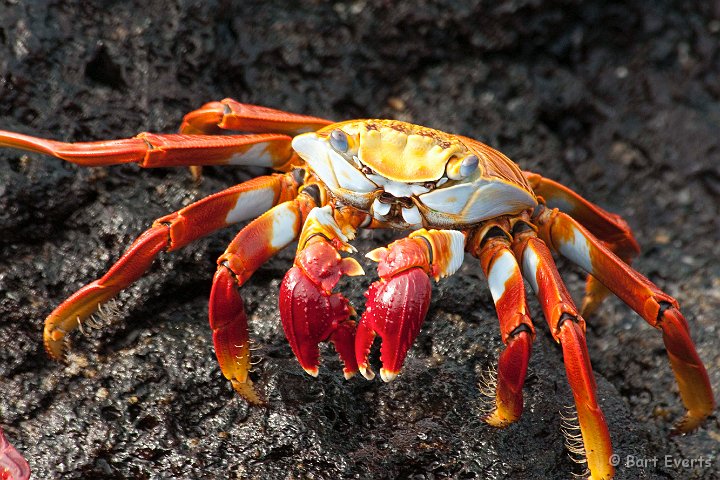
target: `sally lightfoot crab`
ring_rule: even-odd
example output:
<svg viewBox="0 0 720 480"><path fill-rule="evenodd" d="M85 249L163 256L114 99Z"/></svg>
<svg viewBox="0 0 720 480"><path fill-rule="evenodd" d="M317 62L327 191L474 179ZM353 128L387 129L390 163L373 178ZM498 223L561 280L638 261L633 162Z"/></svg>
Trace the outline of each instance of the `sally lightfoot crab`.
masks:
<svg viewBox="0 0 720 480"><path fill-rule="evenodd" d="M267 167L279 172L236 185L158 219L138 238L104 276L81 288L54 310L45 321L44 345L53 359L63 358L69 334L123 289L143 275L160 251L174 251L220 228L249 220L218 260L209 303L209 318L216 355L223 374L242 397L254 404L263 403L248 374L251 367L247 316L238 290L263 263L280 250L297 240L296 262L281 281L280 316L287 339L302 368L311 375L318 375L320 342L331 341L343 362L346 379L359 372L369 380L375 376L367 358L375 336L381 336L380 375L386 383L397 376L427 313L431 297L431 278L437 281L458 271L466 252L477 258L486 276L498 314L504 350L499 357L493 406L484 419L491 425L502 428L519 419L523 406L522 390L535 332L526 304L525 283L529 284L539 300L553 339L561 345L567 376L574 397L579 427L576 450L585 458L591 479L612 478L610 435L596 397L596 388L585 340L585 317L595 310L609 291L617 295L652 326L660 330L687 414L675 425L676 432L688 432L699 426L715 407L707 374L676 301L629 266L640 249L626 223L558 183L531 172L525 172L501 153L477 141L404 122L388 120L352 120L339 123L226 100L209 103L185 116L179 134L142 133L131 139L81 143L63 143L0 130L0 145L42 153L87 167L135 162L144 168L190 166L197 176L204 165L251 165ZM367 302L360 319L345 297L334 289L341 277L365 274L355 259L340 254L354 251L351 243L359 229L386 228L412 231L409 235L366 255L378 263L378 278L366 292ZM559 276L551 251L566 257L589 272L583 305L578 310Z"/></svg>

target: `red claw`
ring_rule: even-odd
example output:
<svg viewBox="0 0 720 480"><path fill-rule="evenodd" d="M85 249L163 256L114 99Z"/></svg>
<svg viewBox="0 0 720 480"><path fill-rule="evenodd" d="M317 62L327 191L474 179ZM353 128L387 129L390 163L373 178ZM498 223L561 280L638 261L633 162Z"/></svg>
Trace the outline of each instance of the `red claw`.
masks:
<svg viewBox="0 0 720 480"><path fill-rule="evenodd" d="M354 340L355 322L349 318L354 312L348 301L342 294L331 292L343 274L352 275L362 274L362 270L353 259L340 257L336 250L325 240L313 242L299 253L294 266L288 271L283 280L280 292L280 314L284 331L294 353L304 370L312 376L317 376L319 364L319 351L318 344L323 341L332 341L345 366L344 373L346 378L350 378L358 369L355 361Z"/></svg>
<svg viewBox="0 0 720 480"><path fill-rule="evenodd" d="M399 373L409 348L418 334L428 309L431 296L431 284L428 276L422 268L414 267L397 273L389 278L384 278L373 283L365 294L367 298L366 309L359 323L355 341L355 348L358 366L362 375L368 379L374 378L374 374L368 365L368 355L376 333L382 338L381 355L382 368L380 372L382 379L386 382L393 380Z"/></svg>
<svg viewBox="0 0 720 480"><path fill-rule="evenodd" d="M2 429L0 429L0 480L27 480L30 476L30 469L28 463L14 447L8 442L3 433Z"/></svg>

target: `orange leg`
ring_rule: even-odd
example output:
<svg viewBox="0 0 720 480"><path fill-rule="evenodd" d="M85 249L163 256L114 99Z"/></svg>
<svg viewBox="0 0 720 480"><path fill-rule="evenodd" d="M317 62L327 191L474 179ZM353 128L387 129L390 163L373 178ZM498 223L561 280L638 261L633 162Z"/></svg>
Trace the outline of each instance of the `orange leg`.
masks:
<svg viewBox="0 0 720 480"><path fill-rule="evenodd" d="M10 147L45 154L84 166L98 166L128 163L136 163L145 168L202 165L256 165L287 171L292 167L295 156L291 148L291 136L301 132L315 130L331 123L330 121L308 116L294 114L257 106L241 104L229 99L219 102L214 102L186 115L179 134L140 133L135 138L90 142L68 143L38 138L22 134L0 130L0 147ZM225 129L238 130L255 134L237 135L211 135Z"/></svg>
<svg viewBox="0 0 720 480"><path fill-rule="evenodd" d="M667 353L680 390L680 395L688 412L675 426L676 433L685 433L697 428L716 406L707 372L694 347L687 322L680 312L677 301L662 291L645 277L631 268L577 222L567 215L556 210L545 209L538 212L535 222L540 228L540 235L552 248L571 260L590 273L639 314L652 326L661 330Z"/></svg>
<svg viewBox="0 0 720 480"><path fill-rule="evenodd" d="M237 291L252 275L259 267L279 251L298 238L304 221L310 211L316 206L316 201L309 195L301 194L293 200L277 205L250 223L242 229L230 244L223 255L219 257L217 270L214 276L209 305L209 320L213 333L213 340L218 361L223 375L231 382L234 389L249 402L259 404L263 402L255 390L248 374L250 370L250 345L247 320L242 299Z"/></svg>
<svg viewBox="0 0 720 480"><path fill-rule="evenodd" d="M557 208L573 217L620 258L629 265L640 252L640 248L632 233L630 228L622 217L607 211L587 200L564 185L531 172L523 172L537 195L543 198L548 207ZM583 316L588 317L598 308L604 298L610 293L608 289L592 275L588 274L586 285L586 291L581 310Z"/></svg>
<svg viewBox="0 0 720 480"><path fill-rule="evenodd" d="M278 168L288 164L293 157L291 146L291 137L281 134L260 134L227 136L141 133L134 138L91 142L68 143L38 138L26 135L0 130L0 147L10 147L44 154L84 166L101 166L128 163L136 163L143 168L186 166L198 164L205 165L254 165Z"/></svg>
<svg viewBox="0 0 720 480"><path fill-rule="evenodd" d="M479 245L470 250L473 255L479 258L484 272L487 278L498 315L502 340L506 347L499 357L497 371L494 410L486 416L485 421L494 427L504 427L520 418L523 408L523 397L522 392L535 333L527 308L524 283L519 265L510 247L509 235L499 227L493 227L485 233ZM493 231L500 235L488 236Z"/></svg>
<svg viewBox="0 0 720 480"><path fill-rule="evenodd" d="M240 103L228 98L218 102L211 102L185 115L179 131L183 134L215 134L225 130L259 133L269 132L286 134L291 136L310 131L315 131L333 122L310 116L296 114L277 110L265 107ZM193 176L197 181L201 176L202 168L199 163L190 167ZM274 167L284 171L290 167L278 166Z"/></svg>
<svg viewBox="0 0 720 480"><path fill-rule="evenodd" d="M585 456L592 480L613 478L614 470L609 461L612 451L609 433L603 414L598 405L596 395L596 387L585 339L585 322L578 313L572 300L560 277L549 250L545 244L536 237L534 231L528 230L516 236L513 246L517 257L521 259L523 274L536 293L554 339L561 344L567 377L575 400L582 441L582 445L573 443L581 439L570 438L568 447L574 452Z"/></svg>
<svg viewBox="0 0 720 480"><path fill-rule="evenodd" d="M103 277L81 288L56 308L46 319L44 334L45 349L53 359L60 359L64 352L66 335L97 311L99 306L112 298L143 275L157 255L164 250L172 251L228 225L254 218L279 203L297 195L298 182L293 173L281 175L277 174L257 178L212 195L167 216L157 219L151 228L142 234L138 238Z"/></svg>
<svg viewBox="0 0 720 480"><path fill-rule="evenodd" d="M265 107L240 103L230 98L226 98L218 102L211 102L185 115L180 129L180 133L193 134L210 134L217 133L223 130L230 130L254 133L272 132L293 135L316 130L333 123L329 120L277 110Z"/></svg>
<svg viewBox="0 0 720 480"><path fill-rule="evenodd" d="M31 472L27 462L13 446L7 441L1 428L0 429L0 480L28 480Z"/></svg>
<svg viewBox="0 0 720 480"><path fill-rule="evenodd" d="M355 349L359 371L366 379L373 379L375 375L368 365L368 355L376 334L382 338L381 357L382 366L380 373L383 381L388 382L396 378L401 368L409 348L419 332L429 307L431 292L430 276L436 279L453 274L463 262L465 239L461 232L450 230L429 230L421 229L411 233L409 237L394 242L386 248L378 248L368 253L367 257L377 262L380 279L372 284L366 293L367 303L356 332Z"/></svg>

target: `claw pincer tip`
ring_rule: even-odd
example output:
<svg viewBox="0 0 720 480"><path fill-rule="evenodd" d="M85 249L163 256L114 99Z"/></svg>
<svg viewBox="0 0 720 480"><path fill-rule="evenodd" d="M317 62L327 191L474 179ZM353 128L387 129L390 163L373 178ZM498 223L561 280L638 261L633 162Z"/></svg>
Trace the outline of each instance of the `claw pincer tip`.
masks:
<svg viewBox="0 0 720 480"><path fill-rule="evenodd" d="M428 310L431 296L431 285L428 275L420 265L413 265L415 259L423 256L414 255L411 244L404 242L391 245L390 253L383 251L378 269L381 279L373 283L366 293L367 300L366 309L361 318L355 338L355 350L360 370L364 377L370 380L375 376L368 366L368 355L376 334L382 338L381 353L381 377L386 383L395 379L402 366L409 348L418 334ZM410 268L402 269L407 264Z"/></svg>
<svg viewBox="0 0 720 480"><path fill-rule="evenodd" d="M341 258L336 249L327 240L319 240L308 245L298 254L295 264L285 275L281 287L279 300L282 325L289 343L302 368L312 376L317 376L320 358L318 343L325 341L331 341L345 365L344 372L346 378L350 377L357 371L353 341L356 322L350 320L351 308L347 299L339 293L332 293L332 290L343 275L359 274L362 270L353 259Z"/></svg>

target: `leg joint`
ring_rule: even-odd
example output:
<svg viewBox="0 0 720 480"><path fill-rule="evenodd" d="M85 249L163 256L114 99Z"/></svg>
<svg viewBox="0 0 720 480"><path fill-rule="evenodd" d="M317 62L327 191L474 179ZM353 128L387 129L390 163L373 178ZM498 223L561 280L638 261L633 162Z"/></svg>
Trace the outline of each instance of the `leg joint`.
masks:
<svg viewBox="0 0 720 480"><path fill-rule="evenodd" d="M235 279L237 278L237 274L234 272L229 260L226 259L219 263L218 267L223 267L227 269L231 276Z"/></svg>
<svg viewBox="0 0 720 480"><path fill-rule="evenodd" d="M522 323L516 327L509 333L508 338L509 339L511 339L521 334L522 333L526 333L532 337L533 335L533 329L529 325L525 323Z"/></svg>
<svg viewBox="0 0 720 480"><path fill-rule="evenodd" d="M482 249L486 244L489 241L493 238L497 238L506 239L508 242L512 240L506 231L498 226L493 226L484 234L480 242L480 249Z"/></svg>
<svg viewBox="0 0 720 480"><path fill-rule="evenodd" d="M332 244L332 241L325 233L321 232L313 232L315 233L311 233L299 247L299 251L301 251L307 247L310 243L310 240L316 237L318 237L323 240L329 244Z"/></svg>
<svg viewBox="0 0 720 480"><path fill-rule="evenodd" d="M660 300L662 301L658 301L659 309L658 307L658 312L656 320L656 326L660 326L666 311L669 309L675 308L675 307L671 302L667 301L664 301Z"/></svg>
<svg viewBox="0 0 720 480"><path fill-rule="evenodd" d="M557 324L557 330L560 330L564 322L569 320L579 324L580 320L578 316L570 313L568 312L564 312L560 317Z"/></svg>
<svg viewBox="0 0 720 480"><path fill-rule="evenodd" d="M306 185L301 189L300 193L306 195L311 198L316 205L323 205L322 198L322 194L320 188L317 184L309 184L311 185Z"/></svg>
<svg viewBox="0 0 720 480"><path fill-rule="evenodd" d="M428 264L432 267L434 259L434 257L433 248L431 243L430 240L421 235L418 235L417 238L419 238L424 242L427 249L428 255Z"/></svg>

